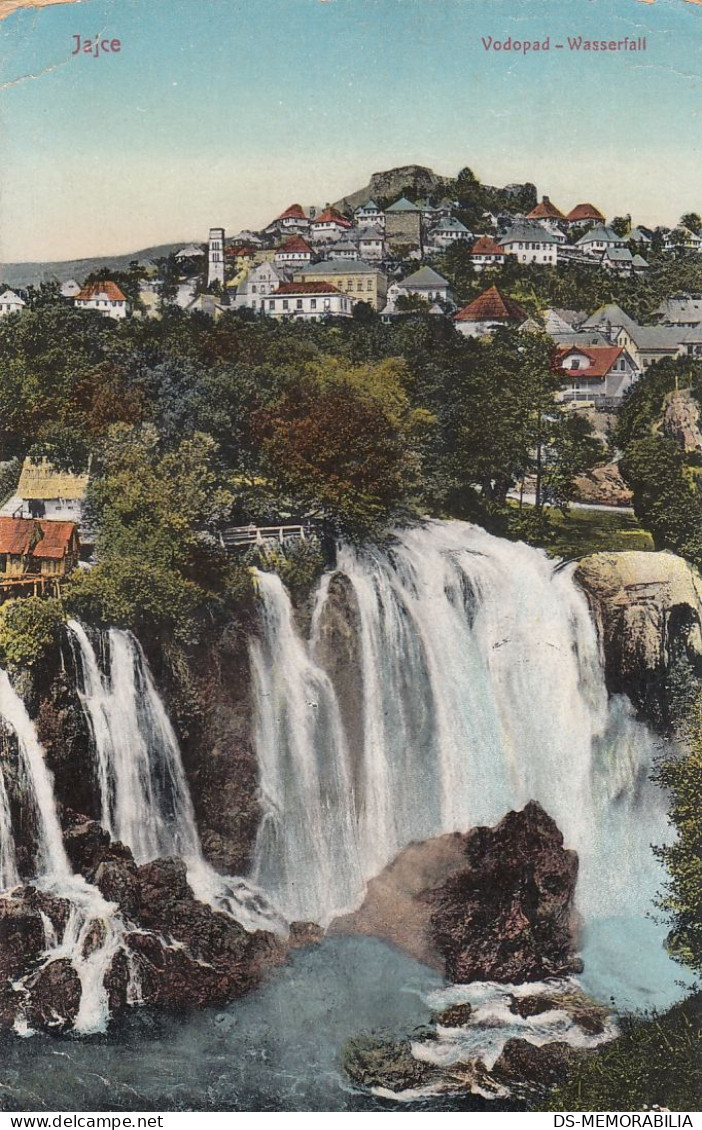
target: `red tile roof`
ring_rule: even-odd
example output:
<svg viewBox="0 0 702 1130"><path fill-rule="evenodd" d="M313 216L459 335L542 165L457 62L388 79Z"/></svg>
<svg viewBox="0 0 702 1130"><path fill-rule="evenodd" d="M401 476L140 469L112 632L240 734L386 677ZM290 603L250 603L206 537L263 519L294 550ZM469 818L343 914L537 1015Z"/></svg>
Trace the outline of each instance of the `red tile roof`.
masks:
<svg viewBox="0 0 702 1130"><path fill-rule="evenodd" d="M300 236L292 236L286 240L277 250L276 255L282 252L287 253L307 253L311 255L312 249L305 239Z"/></svg>
<svg viewBox="0 0 702 1130"><path fill-rule="evenodd" d="M24 555L28 553L31 545L32 538L35 534L35 524L32 520L7 517L0 517L0 554Z"/></svg>
<svg viewBox="0 0 702 1130"><path fill-rule="evenodd" d="M225 255L228 257L253 257L257 253L257 249L253 245L243 244L231 245L225 249Z"/></svg>
<svg viewBox="0 0 702 1130"><path fill-rule="evenodd" d="M353 225L347 220L334 208L327 208L319 215L314 218L313 224L335 222L343 226L349 228Z"/></svg>
<svg viewBox="0 0 702 1130"><path fill-rule="evenodd" d="M37 523L41 530L43 536L33 550L33 556L40 558L63 558L68 552L72 538L77 529L75 523L66 521L44 520Z"/></svg>
<svg viewBox="0 0 702 1130"><path fill-rule="evenodd" d="M573 222L582 222L595 221L604 223L605 217L598 209L591 204L587 203L580 203L567 214L566 220Z"/></svg>
<svg viewBox="0 0 702 1130"><path fill-rule="evenodd" d="M285 210L278 218L282 220L286 218L307 219L303 210L299 203L294 203Z"/></svg>
<svg viewBox="0 0 702 1130"><path fill-rule="evenodd" d="M542 201L526 216L527 220L548 218L553 219L566 219L564 215L556 206L552 204L548 197L543 197Z"/></svg>
<svg viewBox="0 0 702 1130"><path fill-rule="evenodd" d="M76 297L77 300L88 300L105 297L110 300L115 301L126 301L126 297L114 282L109 280L102 282L95 282L82 288Z"/></svg>
<svg viewBox="0 0 702 1130"><path fill-rule="evenodd" d="M497 321L523 323L528 319L529 315L516 301L503 295L496 286L489 288L455 315L454 320L460 322L478 322Z"/></svg>
<svg viewBox="0 0 702 1130"><path fill-rule="evenodd" d="M491 255L498 256L502 258L506 258L507 254L502 247L495 242L490 236L480 236L473 246L470 253L472 255Z"/></svg>
<svg viewBox="0 0 702 1130"><path fill-rule="evenodd" d="M563 346L556 349L556 356L557 368L566 376L575 379L601 379L609 373L615 363L624 352L621 347L611 346L590 346L586 348L578 346ZM586 356L592 364L586 369L577 369L573 370L563 369L563 361L572 354L580 354Z"/></svg>
<svg viewBox="0 0 702 1130"><path fill-rule="evenodd" d="M72 537L77 529L76 524L72 522L28 519L22 518L0 517L0 554L21 555L30 554L38 558L62 559L68 551ZM32 550L32 543L36 542Z"/></svg>
<svg viewBox="0 0 702 1130"><path fill-rule="evenodd" d="M342 293L339 289L330 283L322 281L312 281L308 282L294 282L281 284L272 294L277 295L331 294Z"/></svg>

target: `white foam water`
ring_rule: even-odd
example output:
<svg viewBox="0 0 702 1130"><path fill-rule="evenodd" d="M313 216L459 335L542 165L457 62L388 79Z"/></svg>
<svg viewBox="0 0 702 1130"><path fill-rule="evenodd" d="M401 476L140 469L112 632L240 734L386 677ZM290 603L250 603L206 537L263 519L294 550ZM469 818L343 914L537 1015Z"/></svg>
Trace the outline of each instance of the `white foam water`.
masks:
<svg viewBox="0 0 702 1130"><path fill-rule="evenodd" d="M189 883L196 897L233 917L248 930L266 929L283 934L288 926L269 904L262 892L242 877L219 875L203 857L194 811L177 737L158 692L142 648L132 633L114 628L94 634L98 642L97 651L88 631L74 619L67 624L78 671L78 691L92 734L101 804L101 822L113 838L129 846L138 864L164 857L178 857L186 863Z"/></svg>
<svg viewBox="0 0 702 1130"><path fill-rule="evenodd" d="M35 883L41 890L66 900L71 905L68 921L60 937L47 917L43 915L46 948L43 961L45 965L61 958L67 958L77 973L81 987L80 1006L72 1028L80 1034L105 1031L109 1017L108 1001L104 981L115 955L122 947L126 927L114 904L106 902L98 890L73 872L66 855L56 807L52 777L45 763L44 752L38 740L35 727L22 700L13 688L7 672L0 669L0 716L16 737L22 777L37 828L37 857L35 863ZM18 883L16 871L4 888ZM27 1026L21 1016L18 1020L18 1031ZM92 946L85 946L89 936L93 939ZM3 783L2 795L6 795Z"/></svg>
<svg viewBox="0 0 702 1130"><path fill-rule="evenodd" d="M657 746L624 697L608 698L596 632L585 597L574 583L571 569L557 569L543 551L499 539L467 523L432 521L398 534L388 550L339 548L337 566L356 600L362 685L362 748L353 751L358 771L350 773L350 741L332 680L320 662L319 636L329 595L328 576L318 587L310 640L301 638L289 598L277 575L259 573L261 632L251 644L256 740L264 815L258 837L254 878L287 917L325 922L362 901L366 883L411 842L496 821L535 798L553 818L580 859L577 905L586 918L646 912L661 876L649 845L669 838L662 797L648 779Z"/></svg>

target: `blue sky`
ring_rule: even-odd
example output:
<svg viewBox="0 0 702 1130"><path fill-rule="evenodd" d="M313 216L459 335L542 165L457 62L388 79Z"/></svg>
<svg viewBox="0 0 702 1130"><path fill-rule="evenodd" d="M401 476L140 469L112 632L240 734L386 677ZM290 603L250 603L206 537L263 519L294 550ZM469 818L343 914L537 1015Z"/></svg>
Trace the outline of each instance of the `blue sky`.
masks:
<svg viewBox="0 0 702 1130"><path fill-rule="evenodd" d="M467 164L488 184L530 179L564 209L589 199L610 215L629 209L640 222L674 222L683 210L702 210L702 7L676 0L441 0L84 0L80 3L16 13L0 24L2 162L0 166L0 256L4 261L63 258L123 252L160 242L204 237L210 224L224 224L228 231L263 225L292 201L322 204L364 184L372 171L415 161L450 175ZM647 53L587 55L555 50L525 56L484 50L482 37L562 41L570 34L600 39L647 36ZM97 33L123 41L118 56L71 56L75 35L94 37Z"/></svg>

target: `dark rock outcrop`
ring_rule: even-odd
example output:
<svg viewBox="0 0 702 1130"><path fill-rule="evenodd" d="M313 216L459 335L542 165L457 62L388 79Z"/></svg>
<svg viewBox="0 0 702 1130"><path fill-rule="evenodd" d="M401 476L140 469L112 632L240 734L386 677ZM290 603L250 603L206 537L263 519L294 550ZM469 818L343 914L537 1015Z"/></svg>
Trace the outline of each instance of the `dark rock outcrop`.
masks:
<svg viewBox="0 0 702 1130"><path fill-rule="evenodd" d="M447 975L456 982L464 983L479 980L519 983L578 972L582 966L573 949L573 901L578 868L577 854L563 848L563 837L554 822L534 800L520 812L511 812L494 828L477 828L466 836L464 854L468 864L427 896L433 907L431 926L436 946L444 959Z"/></svg>
<svg viewBox="0 0 702 1130"><path fill-rule="evenodd" d="M197 900L188 885L186 866L180 859L160 859L138 867L128 847L114 842L99 824L71 811L64 812L66 849L74 869L99 889L106 901L116 904L127 929L106 973L105 982L111 1013L120 1011L137 995L142 1003L176 1008L223 1004L257 985L265 969L284 960L286 945L281 939L266 931L248 932L230 917ZM71 910L67 901L26 886L0 898L0 1029L11 1027L19 1016L34 1029L64 1031L72 1026L80 1006L81 988L77 972L68 958L51 959L51 943L62 937ZM98 916L84 930L80 957L89 958L106 943L108 925Z"/></svg>
<svg viewBox="0 0 702 1130"><path fill-rule="evenodd" d="M439 1073L413 1057L410 1040L394 1040L378 1038L368 1036L349 1041L344 1050L343 1065L346 1072L356 1085L369 1089L378 1088L396 1092L423 1087L439 1077Z"/></svg>
<svg viewBox="0 0 702 1130"><path fill-rule="evenodd" d="M575 478L576 494L576 500L584 503L610 506L615 507L631 507L633 492L628 488L623 479L617 463L609 463L594 468L590 471Z"/></svg>
<svg viewBox="0 0 702 1130"><path fill-rule="evenodd" d="M414 164L373 173L367 186L349 194L334 203L333 207L343 211L352 210L374 198L377 203L387 199L391 201L404 194L409 193L411 198L427 196L443 189L448 183L445 178L439 176L427 167Z"/></svg>
<svg viewBox="0 0 702 1130"><path fill-rule="evenodd" d="M686 452L702 452L702 432L700 428L700 406L688 388L667 395L661 428L663 434L678 442Z"/></svg>
<svg viewBox="0 0 702 1130"><path fill-rule="evenodd" d="M514 1094L518 1094L532 1099L543 1095L564 1080L575 1064L591 1053L574 1047L564 1042L554 1042L539 1046L524 1039L514 1038L507 1041L491 1073L493 1079Z"/></svg>

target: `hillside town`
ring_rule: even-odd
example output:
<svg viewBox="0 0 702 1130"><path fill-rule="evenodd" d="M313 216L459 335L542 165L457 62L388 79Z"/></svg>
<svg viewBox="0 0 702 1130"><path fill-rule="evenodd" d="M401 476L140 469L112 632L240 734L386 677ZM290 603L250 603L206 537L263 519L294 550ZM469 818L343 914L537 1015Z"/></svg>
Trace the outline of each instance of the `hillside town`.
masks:
<svg viewBox="0 0 702 1130"><path fill-rule="evenodd" d="M702 296L689 294L673 295L659 307L651 324L641 324L617 305L575 310L549 308L540 320L490 280L494 273L511 262L549 270L573 268L621 279L644 279L651 269L648 257L669 258L702 254L702 233L693 230L699 217L685 216L676 228L633 226L630 215L609 220L592 202L578 202L565 212L545 195L527 211L514 208L483 212L473 232L459 217L459 203L437 193L414 200L404 194L379 202L367 195L352 207L348 199L337 206L309 207L292 202L261 231L243 230L230 237L222 227L211 227L207 242L186 244L164 261L136 260L138 292L131 300L111 277L64 280L59 296L77 309L120 321L130 317L158 318L168 306L218 319L228 310L247 310L264 318L309 321L354 317L365 307L387 321L421 312L451 320L459 334L479 338L502 326L547 332L555 342L554 362L563 373L562 399L576 406L616 409L627 390L651 364L665 357L702 357ZM480 295L459 308L450 283L439 268L446 252L460 246L475 275L488 284ZM22 314L30 298L25 290L6 287L0 295L0 318ZM533 186L507 186L507 192Z"/></svg>
<svg viewBox="0 0 702 1130"><path fill-rule="evenodd" d="M667 266L702 256L702 219L688 213L676 228L634 226L630 216L608 218L594 203L578 202L566 211L528 184L487 191L494 208L466 207L466 196L453 200L433 173L409 168L374 175L368 187L336 203L317 207L289 204L261 230L246 229L229 236L223 227L211 227L206 241L175 247L166 257L135 257L126 271L106 266L83 277L44 279L40 286L0 288L0 319L23 319L44 287L51 302L119 324L162 320L169 311L198 316L215 325L231 312L249 320L301 324L370 319L389 326L422 318L441 321L465 339L486 342L501 328L551 341L551 364L562 409L585 416L602 439L638 378L659 361L702 358L702 295L684 292L669 293L645 319L638 320L618 302L570 303L574 308L535 303L523 278L578 278L574 293L584 295L591 280L644 287ZM79 471L57 468L45 456L22 455L0 510L0 596L51 593L79 564L93 560L95 536L84 516L90 465ZM630 498L614 462L592 496L624 505ZM227 534L226 547L246 545L260 536L253 525ZM411 172L421 196L395 175ZM469 197L475 182L466 169L452 185L467 181ZM462 269L470 287L456 284ZM304 537L304 525L288 527Z"/></svg>

